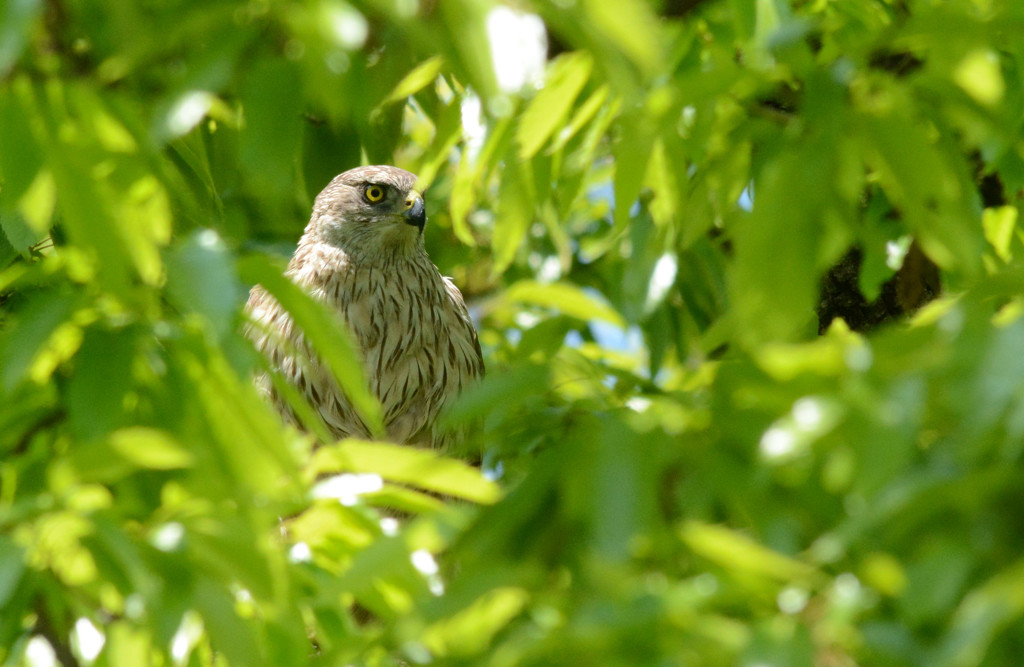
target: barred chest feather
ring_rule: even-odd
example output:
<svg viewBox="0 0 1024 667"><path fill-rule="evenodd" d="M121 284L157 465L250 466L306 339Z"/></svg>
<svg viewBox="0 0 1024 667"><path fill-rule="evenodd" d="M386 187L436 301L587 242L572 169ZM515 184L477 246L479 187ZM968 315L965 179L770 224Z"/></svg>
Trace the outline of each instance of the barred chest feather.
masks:
<svg viewBox="0 0 1024 667"><path fill-rule="evenodd" d="M381 403L388 437L397 442L425 446L443 447L449 435L441 432L434 426L439 413L463 388L483 373L479 344L461 295L451 281L441 276L424 251L405 255L384 255L372 261L352 262L343 250L321 242L300 247L289 268L288 275L318 299L332 306L345 320L359 345L370 387ZM330 375L289 324L279 319L288 315L266 294L267 301L253 313L256 319L283 332L308 356L300 361L271 353L271 361L300 389L317 409L336 437L370 435Z"/></svg>

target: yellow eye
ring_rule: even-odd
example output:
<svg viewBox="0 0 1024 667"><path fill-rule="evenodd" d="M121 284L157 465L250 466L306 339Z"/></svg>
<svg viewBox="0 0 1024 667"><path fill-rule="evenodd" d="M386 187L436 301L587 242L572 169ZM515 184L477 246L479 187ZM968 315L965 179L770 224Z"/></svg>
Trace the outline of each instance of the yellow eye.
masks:
<svg viewBox="0 0 1024 667"><path fill-rule="evenodd" d="M369 203L377 203L383 200L385 196L385 191L380 185L368 185L364 191L364 196Z"/></svg>

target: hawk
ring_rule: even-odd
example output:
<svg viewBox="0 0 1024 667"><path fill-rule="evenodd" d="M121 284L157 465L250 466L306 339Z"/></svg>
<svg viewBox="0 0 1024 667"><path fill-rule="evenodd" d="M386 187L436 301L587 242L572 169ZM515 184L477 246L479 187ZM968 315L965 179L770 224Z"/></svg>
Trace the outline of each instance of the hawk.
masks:
<svg viewBox="0 0 1024 667"><path fill-rule="evenodd" d="M315 199L312 214L285 274L316 299L327 304L341 316L357 342L371 390L380 401L387 437L394 442L434 448L444 447L452 435L438 428L437 416L462 390L485 373L478 338L462 296L450 279L442 276L425 251L423 233L426 220L423 197L413 189L416 176L394 166L366 166L349 170L335 177ZM335 438L372 436L330 373L312 351L286 311L259 284L251 289L246 309L253 323L248 332L260 352L316 409ZM265 373L256 382L286 419L297 424L295 416L270 385Z"/></svg>

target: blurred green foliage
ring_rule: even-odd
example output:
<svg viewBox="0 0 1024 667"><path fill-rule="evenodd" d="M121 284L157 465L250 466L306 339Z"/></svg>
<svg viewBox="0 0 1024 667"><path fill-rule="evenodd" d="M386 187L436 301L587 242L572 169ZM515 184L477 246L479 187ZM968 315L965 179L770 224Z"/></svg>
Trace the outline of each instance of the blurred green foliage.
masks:
<svg viewBox="0 0 1024 667"><path fill-rule="evenodd" d="M0 664L128 665L461 664L512 665L1006 665L1024 655L1024 238L1019 216L1024 179L1024 5L1013 0L532 0L507 7L490 0L372 0L237 1L5 0L0 12ZM465 293L477 318L490 374L448 417L486 424L459 458L380 443L342 442L310 453L311 437L282 425L248 382L260 361L239 332L246 288L278 275L305 223L313 197L333 175L361 163L394 163L418 173L428 194L428 251ZM943 295L915 314L863 334L837 320L819 337L815 315L822 276L852 247L862 254L858 286L870 302L899 269L912 241L941 271ZM331 317L296 290L277 285L278 298L302 316L339 373L352 361Z"/></svg>

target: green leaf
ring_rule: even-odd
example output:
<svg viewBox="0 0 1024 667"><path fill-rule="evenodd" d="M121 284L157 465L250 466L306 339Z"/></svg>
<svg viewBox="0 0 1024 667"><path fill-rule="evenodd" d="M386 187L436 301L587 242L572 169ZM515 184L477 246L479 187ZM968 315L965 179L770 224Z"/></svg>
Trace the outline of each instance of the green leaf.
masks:
<svg viewBox="0 0 1024 667"><path fill-rule="evenodd" d="M963 189L965 183L952 168L947 146L938 143L921 123L902 115L890 114L884 117L865 117L862 125L867 145L866 158L870 165L877 170L879 180L892 200L901 210L929 258L944 268L957 268L970 277L980 272L984 243L981 227L977 223L977 215Z"/></svg>
<svg viewBox="0 0 1024 667"><path fill-rule="evenodd" d="M477 202L477 189L481 187L481 182L491 171L502 157L512 136L512 117L496 121L491 128L483 147L475 160L465 155L460 161L455 174L449 204L454 234L466 245L477 245L466 219Z"/></svg>
<svg viewBox="0 0 1024 667"><path fill-rule="evenodd" d="M21 577L25 570L25 555L24 550L7 537L0 534L0 603L6 610L8 602L21 581Z"/></svg>
<svg viewBox="0 0 1024 667"><path fill-rule="evenodd" d="M15 211L0 215L0 238L9 250L10 255L7 259L11 259L19 254L28 257L30 249L42 239L23 218L19 212ZM0 249L0 255L4 250Z"/></svg>
<svg viewBox="0 0 1024 667"><path fill-rule="evenodd" d="M283 438L280 421L256 390L249 377L242 376L231 366L217 348L211 347L208 336L197 333L177 341L165 343L174 350L167 362L175 365L174 376L183 382L170 387L185 394L203 426L203 447L190 447L189 451L203 458L199 464L217 471L235 485L257 489L255 493L262 498L275 496L279 493L295 493L295 444Z"/></svg>
<svg viewBox="0 0 1024 667"><path fill-rule="evenodd" d="M48 299L34 301L19 314L14 324L0 337L0 385L8 392L32 375L33 367L45 351L49 348L56 331L72 317L76 304L75 300L67 294L54 294ZM62 343L75 343L66 340ZM44 379L36 376L36 380Z"/></svg>
<svg viewBox="0 0 1024 667"><path fill-rule="evenodd" d="M1008 262L1012 257L1012 250L1011 246L1018 221L1018 212L1017 207L1005 206L996 208L988 208L983 212L982 221L986 239L992 246L999 258Z"/></svg>
<svg viewBox="0 0 1024 667"><path fill-rule="evenodd" d="M452 151L462 134L461 106L454 102L445 106L438 115L435 137L424 156L424 160L418 168L416 187L423 191L429 187L434 180L439 169L448 162Z"/></svg>
<svg viewBox="0 0 1024 667"><path fill-rule="evenodd" d="M234 273L233 259L220 237L212 230L200 230L190 236L169 255L168 260L167 290L170 297L186 312L193 311L205 317L210 323L218 336L224 337L234 328L239 303L244 295Z"/></svg>
<svg viewBox="0 0 1024 667"><path fill-rule="evenodd" d="M321 448L315 453L307 474L314 476L332 472L376 473L388 480L410 484L436 492L487 504L496 502L501 496L500 489L482 475L480 471L459 461L444 457L435 452L406 446L361 441L349 439L334 445Z"/></svg>
<svg viewBox="0 0 1024 667"><path fill-rule="evenodd" d="M75 361L74 371L69 380L66 395L66 403L71 427L76 436L86 441L105 434L118 427L125 425L129 417L124 408L126 396L131 390L133 382L132 370L136 360L136 343L133 330L110 331L91 327L86 333L81 347Z"/></svg>
<svg viewBox="0 0 1024 667"><path fill-rule="evenodd" d="M146 631L128 622L122 621L114 621L107 626L106 637L102 655L111 667L130 667L136 665L146 664L150 657L152 649L151 640Z"/></svg>
<svg viewBox="0 0 1024 667"><path fill-rule="evenodd" d="M35 237L36 242L44 238L51 228L57 197L56 189L53 179L49 173L41 170L18 202L18 211L13 214L17 217L20 212L20 215L29 228L31 235Z"/></svg>
<svg viewBox="0 0 1024 667"><path fill-rule="evenodd" d="M990 106L995 106L1003 99L1005 92L1005 84L1000 69L999 55L996 51L988 49L978 49L967 54L953 72L953 80L979 103Z"/></svg>
<svg viewBox="0 0 1024 667"><path fill-rule="evenodd" d="M805 334L810 326L818 290L817 285L828 193L817 185L825 174L831 173L828 156L821 155L814 147L778 157L765 168L755 187L756 197L753 215L736 226L735 241L735 266L731 273L730 298L740 319L741 333L750 340L791 339ZM793 197L794 187L802 192L801 197Z"/></svg>
<svg viewBox="0 0 1024 667"><path fill-rule="evenodd" d="M489 54L490 46L486 30L487 12L490 8L490 3L477 0L453 0L439 5L438 12L442 20L443 48L452 51L453 59L464 73L468 84L486 101L493 99L498 93L497 81Z"/></svg>
<svg viewBox="0 0 1024 667"><path fill-rule="evenodd" d="M580 93L589 78L593 63L592 58L585 52L577 52L560 57L550 67L545 85L531 102L521 117L516 134L516 139L519 145L519 157L525 160L535 155L562 124L572 108L573 103ZM599 106L592 103L593 111Z"/></svg>
<svg viewBox="0 0 1024 667"><path fill-rule="evenodd" d="M493 258L492 275L498 275L511 265L530 225L534 220L534 197L527 172L528 164L521 162L506 165L501 183L494 231L492 239Z"/></svg>
<svg viewBox="0 0 1024 667"><path fill-rule="evenodd" d="M487 592L476 600L468 607L454 615L427 628L424 635L424 641L437 655L470 656L484 652L495 635L523 610L531 597L524 589L513 587L499 587Z"/></svg>
<svg viewBox="0 0 1024 667"><path fill-rule="evenodd" d="M594 554L606 563L624 563L630 560L630 543L642 535L651 535L651 523L656 521L656 493L649 477L656 468L658 437L638 434L612 413L581 419L580 428L576 429L576 441L572 443L574 457L569 466L576 472L562 481L560 491L568 515L575 520L583 520L587 526Z"/></svg>
<svg viewBox="0 0 1024 667"><path fill-rule="evenodd" d="M40 0L9 0L0 6L0 78L5 77L19 58L29 39L33 22L42 14L43 4Z"/></svg>
<svg viewBox="0 0 1024 667"><path fill-rule="evenodd" d="M172 219L168 194L161 183L153 176L144 176L129 184L118 203L118 220L121 234L127 247L127 253L132 259L138 274L146 284L157 285L164 279L160 250L170 239Z"/></svg>
<svg viewBox="0 0 1024 667"><path fill-rule="evenodd" d="M3 180L3 187L0 191L0 211L12 210L15 204L24 194L35 179L43 163L43 156L34 139L33 130L29 114L14 94L8 93L0 96L0 176ZM10 9L19 3L15 2L4 5ZM0 37L0 43L6 42Z"/></svg>
<svg viewBox="0 0 1024 667"><path fill-rule="evenodd" d="M509 287L501 299L507 303L522 303L555 309L564 314L586 321L597 319L625 328L625 321L619 313L606 303L576 286L568 283L558 283L544 284L532 281L520 281Z"/></svg>
<svg viewBox="0 0 1024 667"><path fill-rule="evenodd" d="M15 248L9 240L5 232L4 225L0 224L0 270L7 268L19 255L19 251ZM2 224L2 218L0 221Z"/></svg>
<svg viewBox="0 0 1024 667"><path fill-rule="evenodd" d="M122 429L109 435L111 448L127 460L144 468L162 470L190 467L194 462L194 458L185 448L166 433L156 429L138 426Z"/></svg>
<svg viewBox="0 0 1024 667"><path fill-rule="evenodd" d="M724 568L728 572L769 578L778 582L788 582L809 584L821 580L821 575L810 566L772 550L729 528L695 521L687 521L680 529L681 540L694 552Z"/></svg>
<svg viewBox="0 0 1024 667"><path fill-rule="evenodd" d="M278 193L287 192L294 179L296 171L294 152L301 139L301 99L300 78L289 63L280 59L260 61L248 68L242 92L245 128L240 135L241 166L255 189Z"/></svg>
<svg viewBox="0 0 1024 667"><path fill-rule="evenodd" d="M381 104L385 104L402 101L420 91L434 81L440 73L444 63L443 57L435 56L424 61L418 65L405 76L385 98Z"/></svg>
<svg viewBox="0 0 1024 667"><path fill-rule="evenodd" d="M984 664L990 648L998 633L1019 623L1024 614L1024 562L1018 561L993 576L966 596L956 610L948 633L934 664L953 667L963 667Z"/></svg>
<svg viewBox="0 0 1024 667"><path fill-rule="evenodd" d="M592 24L616 49L627 55L642 72L651 72L657 68L661 54L661 25L648 4L626 0L585 0L582 4L587 17Z"/></svg>
<svg viewBox="0 0 1024 667"><path fill-rule="evenodd" d="M223 215L223 204L218 194L211 167L209 154L201 132L192 132L171 142L170 147L188 166L190 171L203 187L212 204L216 207L218 214Z"/></svg>
<svg viewBox="0 0 1024 667"><path fill-rule="evenodd" d="M589 96L577 109L570 120L559 131L552 144L551 151L557 151L563 148L585 127L592 121L608 100L610 88L606 85L602 85Z"/></svg>
<svg viewBox="0 0 1024 667"><path fill-rule="evenodd" d="M625 229L631 217L631 213L641 189L655 142L655 134L650 120L635 111L620 115L617 121L619 136L613 148L615 160L614 191L614 222L617 230Z"/></svg>
<svg viewBox="0 0 1024 667"><path fill-rule="evenodd" d="M262 664L260 646L250 621L239 617L235 609L234 601L217 581L208 580L197 582L193 595L193 599L208 631L213 648L224 655L231 665L253 665Z"/></svg>
<svg viewBox="0 0 1024 667"><path fill-rule="evenodd" d="M473 419L483 417L493 410L494 406L513 399L521 399L532 394L542 393L548 389L550 371L547 367L535 365L520 365L506 371L489 372L484 379L474 386L472 391L463 392L444 416L453 424L465 423Z"/></svg>
<svg viewBox="0 0 1024 667"><path fill-rule="evenodd" d="M85 251L93 258L104 287L112 292L122 294L128 290L132 281L131 265L135 259L127 250L114 203L110 199L110 191L104 189L94 177L94 171L85 154L76 153L73 147L65 146L55 139L57 119L51 116L47 119L50 125L50 164L56 189L59 194L58 207L69 242ZM38 113L43 114L52 111L39 109ZM151 258L139 257L140 262ZM129 224L136 221L124 221Z"/></svg>

